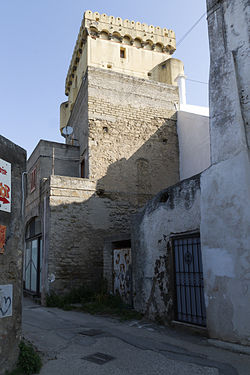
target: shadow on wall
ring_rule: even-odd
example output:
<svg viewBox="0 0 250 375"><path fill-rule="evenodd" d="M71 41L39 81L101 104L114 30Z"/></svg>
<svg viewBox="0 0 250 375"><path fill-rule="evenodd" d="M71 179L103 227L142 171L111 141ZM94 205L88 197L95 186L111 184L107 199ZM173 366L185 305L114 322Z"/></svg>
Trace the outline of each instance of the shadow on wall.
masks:
<svg viewBox="0 0 250 375"><path fill-rule="evenodd" d="M137 204L141 206L151 197L164 188L174 184L179 181L179 156L178 141L176 127L176 114L167 120L156 130L154 134L147 137L143 131L138 137L138 146L137 150L129 158L123 157L115 161L108 165L106 158L112 160L114 153L116 153L115 157L118 159L119 154L127 155L120 137L118 142L112 137L110 141L110 147L108 152L106 152L101 142L105 143L105 149L107 146L107 138L108 134L103 133L103 139L99 140L101 154L104 158L100 160L95 159L92 163L91 168L94 172L100 168L105 170L105 164L107 167L104 176L99 178L96 186L101 195L109 197L113 194L120 193L126 196L128 200L134 200L137 195Z"/></svg>
<svg viewBox="0 0 250 375"><path fill-rule="evenodd" d="M90 180L71 177L53 176L42 184L44 193L41 199L50 193L49 204L46 215L45 253L47 253L46 260L43 262L46 282L51 275L55 275L55 281L48 286L44 285L43 293L48 291L48 288L57 292L62 292L84 284L93 287L98 285L103 275L103 250L105 238L110 237L116 238L121 235L130 234L131 216L155 194L164 187L175 184L179 179L178 141L176 131L176 115L164 123L142 146L127 159L123 157L108 166L105 175L96 182ZM98 170L102 161L96 158L92 164L93 170ZM110 263L113 259L105 260ZM107 138L106 131L103 137Z"/></svg>

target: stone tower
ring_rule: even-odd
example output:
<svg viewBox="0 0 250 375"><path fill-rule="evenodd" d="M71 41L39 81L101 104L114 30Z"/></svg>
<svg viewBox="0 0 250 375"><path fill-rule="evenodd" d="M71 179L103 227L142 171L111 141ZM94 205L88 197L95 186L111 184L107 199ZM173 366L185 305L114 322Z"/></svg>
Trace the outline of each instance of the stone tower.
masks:
<svg viewBox="0 0 250 375"><path fill-rule="evenodd" d="M61 130L67 123L81 85L84 76L88 67L93 67L105 69L141 78L148 79L151 75L151 70L161 63L168 59L175 50L176 41L174 32L165 28L156 27L143 23L125 20L104 14L101 15L97 12L86 11L83 19L67 75L65 89L65 93L68 97L68 101L62 105L61 114ZM168 71L169 76L166 82L171 84L171 67ZM175 58L172 62L176 65ZM178 72L182 72L182 66Z"/></svg>
<svg viewBox="0 0 250 375"><path fill-rule="evenodd" d="M178 75L183 73L183 63L170 57L175 50L175 36L174 31L138 22L124 20L96 12L86 11L80 30L66 79L65 93L69 100L61 105L61 131L67 124L74 128L73 135L66 142L80 145L80 164L81 176L99 182L100 187L114 190L114 186L123 185L123 189L148 194L156 193L164 186L175 183L178 179L178 155L175 116L177 106L179 101L177 84L175 80ZM105 188L103 184L101 178L105 179ZM114 166L118 161L120 165Z"/></svg>
<svg viewBox="0 0 250 375"><path fill-rule="evenodd" d="M61 131L67 126L73 127L73 133L66 138L66 145L49 142L40 142L29 161L30 171L28 177L36 167L37 177L41 182L40 187L30 193L27 206L26 222L37 216L41 223L41 238L43 245L43 262L41 292L43 296L51 291L60 292L83 284L93 286L104 276L109 281L109 290L113 290L112 280L113 270L113 247L129 246L130 236L131 215L158 191L179 181L179 155L176 125L176 113L179 103L179 94L175 79L178 75L183 73L183 63L170 57L175 50L175 36L173 31L117 18L87 11L84 16L67 76L65 92L69 100L61 105L60 127ZM45 151L51 158L38 158ZM51 284L47 278L56 280ZM48 165L50 159L55 164Z"/></svg>

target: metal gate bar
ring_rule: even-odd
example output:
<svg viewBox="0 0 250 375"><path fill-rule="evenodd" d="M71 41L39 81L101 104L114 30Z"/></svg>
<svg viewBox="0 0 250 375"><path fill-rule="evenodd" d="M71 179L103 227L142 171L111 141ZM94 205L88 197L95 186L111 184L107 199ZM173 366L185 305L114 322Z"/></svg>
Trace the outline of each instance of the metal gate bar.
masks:
<svg viewBox="0 0 250 375"><path fill-rule="evenodd" d="M176 292L177 320L193 324L204 326L206 325L206 318L204 296L204 290L203 275L201 254L200 239L199 237L187 237L185 238L174 239L173 243L174 247L175 269Z"/></svg>

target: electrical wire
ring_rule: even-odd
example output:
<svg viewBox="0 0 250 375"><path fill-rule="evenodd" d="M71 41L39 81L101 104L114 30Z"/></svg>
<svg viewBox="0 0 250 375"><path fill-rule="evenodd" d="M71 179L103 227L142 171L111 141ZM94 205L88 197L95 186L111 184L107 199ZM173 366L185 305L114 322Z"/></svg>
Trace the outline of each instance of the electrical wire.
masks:
<svg viewBox="0 0 250 375"><path fill-rule="evenodd" d="M184 40L189 34L198 24L203 18L207 13L206 11L203 15L202 13L202 17L201 15L200 17L193 25L180 39L176 45L177 48Z"/></svg>
<svg viewBox="0 0 250 375"><path fill-rule="evenodd" d="M200 80L195 80L187 78L185 79L188 81L189 81L202 84L208 85L208 82L198 81Z"/></svg>

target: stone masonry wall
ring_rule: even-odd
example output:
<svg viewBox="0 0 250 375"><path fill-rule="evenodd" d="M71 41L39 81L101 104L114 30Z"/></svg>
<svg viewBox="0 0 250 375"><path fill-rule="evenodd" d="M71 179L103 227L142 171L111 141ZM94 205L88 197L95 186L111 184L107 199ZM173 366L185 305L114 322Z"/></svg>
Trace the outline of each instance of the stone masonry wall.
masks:
<svg viewBox="0 0 250 375"><path fill-rule="evenodd" d="M73 137L80 147L80 162L85 158L86 176L95 181L99 181L97 188L117 192L133 194L154 194L163 188L179 181L179 157L176 127L176 106L179 100L177 87L141 79L101 69L89 67L88 72L84 78L68 124L74 128Z"/></svg>
<svg viewBox="0 0 250 375"><path fill-rule="evenodd" d="M95 182L85 179L56 176L50 176L49 185L49 206L48 219L50 223L49 247L47 263L48 263L48 275L55 274L55 281L49 285L49 291L64 292L73 287L84 285L92 287L96 287L103 276L103 249L105 237L115 235L118 233L123 234L127 232L130 227L130 217L136 210L136 199L129 202L121 197L117 200L104 195L98 196L96 193L96 186Z"/></svg>
<svg viewBox="0 0 250 375"><path fill-rule="evenodd" d="M176 183L179 179L179 168L178 145L176 126L176 106L178 102L178 88L173 86L133 77L98 68L89 67L87 73L84 77L68 123L74 130L72 135L80 150L80 164L84 160L87 179L53 176L49 177L48 184L49 210L46 215L49 226L47 233L48 247L46 264L48 277L53 274L56 278L54 283L49 284L49 289L61 292L83 283L83 282L94 287L103 276L103 268L105 277L113 262L108 251L103 258L103 249L106 237L121 238L130 233L131 215L158 191L165 187ZM112 272L109 272L109 285L112 278Z"/></svg>
<svg viewBox="0 0 250 375"><path fill-rule="evenodd" d="M74 128L73 136L73 143L79 145L80 149L80 162L85 153L88 158L88 85L87 74L83 78L82 83L75 102L68 124L70 126ZM69 137L67 141L68 145L72 142L71 137Z"/></svg>
<svg viewBox="0 0 250 375"><path fill-rule="evenodd" d="M179 167L178 144L176 128L176 112L175 103L178 103L178 89L173 86L145 80L116 73L101 69L88 68L88 111L89 133L89 178L98 182L98 188L108 191L130 194L154 194L166 187L176 183L179 179Z"/></svg>
<svg viewBox="0 0 250 375"><path fill-rule="evenodd" d="M74 128L73 137L80 147L80 161L85 160L86 175L90 180L75 179L70 189L75 189L80 196L76 204L69 190L57 189L56 197L52 194L50 199L51 213L51 233L57 233L50 244L51 261L49 263L62 280L62 288L67 284L66 279L75 284L80 280L92 281L96 279L97 272L102 275L102 267L111 287L112 281L112 259L109 251L104 252L104 265L102 258L105 238L129 238L131 221L129 216L161 190L179 181L179 156L176 123L176 109L179 100L177 87L165 84L133 77L107 70L89 67L84 77L68 124ZM68 240L71 255L66 257L60 253L60 243L64 247ZM92 183L91 193L84 188L87 183ZM71 228L67 233L68 238L66 242L65 226ZM61 179L62 188L65 184L70 179ZM60 283L58 278L56 283L51 288L56 288ZM57 259L64 257L56 263L53 259ZM55 257L51 251L57 252ZM61 215L63 219L57 220ZM67 197L63 195L67 191Z"/></svg>
<svg viewBox="0 0 250 375"><path fill-rule="evenodd" d="M26 169L26 151L0 135L0 158L11 163L11 212L0 211L0 222L1 228L6 227L6 237L4 251L0 250L0 374L4 375L6 370L10 371L14 366L18 356L18 346L21 336L22 289L22 272L23 250L23 233L22 210L22 174Z"/></svg>
<svg viewBox="0 0 250 375"><path fill-rule="evenodd" d="M41 216L41 212L42 208L40 204L40 200L42 192L41 189L41 182L44 178L48 178L51 174L72 176L79 176L79 147L59 143L40 140L40 141L29 158L27 164L27 179L26 190L27 194L25 214L25 224L32 218L36 216ZM36 169L35 182L35 189L31 190L31 177L33 169Z"/></svg>

